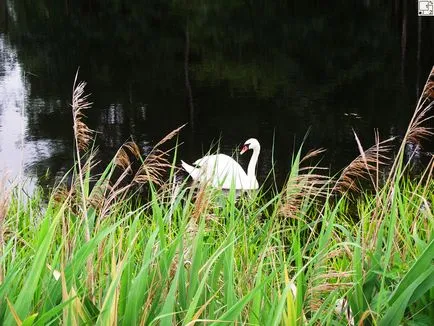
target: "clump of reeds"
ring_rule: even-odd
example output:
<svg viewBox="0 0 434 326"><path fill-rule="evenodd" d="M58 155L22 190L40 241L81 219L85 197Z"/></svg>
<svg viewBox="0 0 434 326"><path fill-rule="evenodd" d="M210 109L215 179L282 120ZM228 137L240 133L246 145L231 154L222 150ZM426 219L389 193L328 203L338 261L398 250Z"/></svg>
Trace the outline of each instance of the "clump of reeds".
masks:
<svg viewBox="0 0 434 326"><path fill-rule="evenodd" d="M79 209L81 213L82 221L85 226L85 232L84 234L86 242L89 242L91 238L91 227L88 214L89 200L90 173L96 163L94 159L96 151L89 151L89 145L94 137L94 132L88 127L84 121L85 116L84 111L90 108L92 104L89 100L89 94L85 94L86 82L78 82L78 69L73 83L72 100L72 105L73 129L74 135L77 173L74 174L72 182L79 184L79 191L71 191L80 202ZM91 255L87 260L87 283L88 287L91 291L92 300L94 300L94 290L95 278L93 266L93 256ZM87 160L83 162L83 155L88 154Z"/></svg>
<svg viewBox="0 0 434 326"><path fill-rule="evenodd" d="M403 143L410 141L417 144L423 139L431 137L434 135L432 128L427 127L426 123L434 117L432 112L434 96L434 67L433 67L428 77L421 95L419 99L414 113L411 119L406 133L404 137Z"/></svg>
<svg viewBox="0 0 434 326"><path fill-rule="evenodd" d="M402 250L406 242L410 244L413 233L420 233L419 238L429 239L433 225L431 208L426 198L428 183L414 191L427 203L424 208L425 221L411 220L411 233L392 215L397 211L383 195L391 190L397 175L402 177L405 166L400 167L397 154L392 170L382 169L391 161L391 139L381 141L379 135L375 133L375 145L365 151L355 133L356 143L360 154L339 176L336 183L319 172L320 168L316 166L303 167L307 160L320 154L322 150L314 151L301 158L300 152L296 155L284 190L264 205L275 206L270 216L257 202L258 210L247 201L240 201L237 209L234 196L227 196L228 205L217 206L211 205L213 194L205 187L199 189L196 196L181 200L184 193L162 179L165 171L172 168L167 153L157 148L177 133L179 128L162 139L146 157L142 159L138 145L129 141L119 149L108 172L99 179L88 197L89 204L98 208L100 221L95 225L97 231L120 212L129 199L127 195L133 184L148 183L161 186L162 191L152 188L153 199L149 206L151 213L142 208L134 221L144 230L149 230L144 238L134 231L139 226L129 225L132 233L127 238L131 242L122 242L124 237L104 239L94 250L97 257L96 270L103 271L109 257L111 270L107 272L116 280L123 273L128 273L135 285L142 284L141 279L146 277L147 283L136 292L122 283L113 283L113 296L117 299L112 301L109 320L116 320L122 312L120 298L122 291L132 291L132 297L141 299L127 302L144 313L139 316L124 306L124 320L145 323L160 320L168 325L182 320L192 323L207 319L246 323L267 324L281 320L298 322L302 321L317 322L325 321L331 314L338 298L345 294L350 298L338 319L353 323L371 319L388 318L389 302L379 303L377 296L384 296L396 283L386 283L386 276L378 277L380 283L368 294L362 292L365 280L382 268L387 271L392 256L399 252L402 260L409 260L416 264L423 264L412 257L424 257L419 250ZM364 192L360 181L370 183L374 189L372 204L368 196L359 207L361 216L360 227L345 224L340 215L345 215L345 200L339 201L333 207L329 200L335 189L343 195L349 191ZM417 109L404 141L415 141L432 134L423 125L429 118L429 102L422 101L425 109ZM399 201L401 209L412 205L397 194L394 186L394 204ZM295 227L279 224L281 215L297 220ZM205 228L206 217L215 214L223 218ZM386 258L384 263L375 265L369 255L378 257L379 253ZM295 266L292 271L296 283L289 281L287 265ZM137 273L130 267L123 272L124 261L139 269ZM143 256L149 258L142 266L134 258ZM424 96L432 97L432 85L425 88ZM116 168L122 172L115 180L109 179ZM404 241L394 240L397 230L401 230ZM287 257L290 251L292 257L283 263L277 257ZM140 160L140 167L134 171L133 160ZM69 244L69 257L73 256L73 245ZM287 238L288 245L282 245L281 236ZM285 282L272 275L285 275ZM143 252L137 244L138 239L142 239ZM131 177L132 183L123 184L127 177ZM423 222L425 233L417 230ZM102 290L94 296L104 298ZM118 242L131 249L124 251ZM179 308L175 303L176 293L179 299ZM261 224L264 214L269 220ZM250 239L255 239L255 246L250 245ZM425 172L431 176L432 167ZM124 253L118 255L113 247ZM160 301L165 303L153 309ZM150 215L142 220L142 214ZM121 236L126 231L119 229ZM312 209L316 203L319 209Z"/></svg>
<svg viewBox="0 0 434 326"><path fill-rule="evenodd" d="M97 188L95 190L96 198L99 198L99 202L103 202L100 206L102 207L101 214L104 218L113 203L124 200L129 190L136 186L140 186L146 184L151 184L161 187L165 184L168 170L175 169L168 159L169 155L169 151L164 151L160 149L161 146L178 134L180 130L185 126L183 125L169 133L158 142L147 155L143 158L140 152L138 145L132 141L128 142L121 146L114 157L114 167L120 168L121 174L115 181L108 185L101 185L104 192ZM135 169L133 167L133 162L140 162L139 167ZM125 183L128 176L131 182ZM104 180L107 183L109 179Z"/></svg>
<svg viewBox="0 0 434 326"><path fill-rule="evenodd" d="M94 132L88 127L84 121L85 116L84 111L91 108L92 103L88 101L90 94L85 94L84 90L87 82L78 82L78 71L77 71L74 82L73 87L72 105L73 125L74 137L76 145L76 149L79 151L87 151L90 143L93 139ZM78 153L77 160L80 156L80 153Z"/></svg>
<svg viewBox="0 0 434 326"><path fill-rule="evenodd" d="M434 221L431 203L434 184L429 183L434 165L427 168L423 181L405 179L401 168L393 181L380 182L380 169L390 156L377 135L375 148L365 151L356 137L361 154L354 166L344 171L336 185L306 161L321 152L316 150L302 159L300 151L295 155L286 188L267 197L263 188L255 195L237 199L232 189L218 206L213 203L221 192L204 187L195 194L185 183L174 184L174 169L169 163L169 157L156 150L153 158L142 157L139 146L132 142L125 143L100 175L93 176L91 172L96 160L91 148L86 152L76 143L84 161L81 168L82 178L75 176L71 187L58 188L48 202L48 207L40 213L41 198L34 195L26 205L17 205L17 198L10 192L4 220L12 236L5 236L0 264L4 269L0 287L0 324L77 324L128 325L221 323L263 325L290 325L361 324L397 325L426 320L434 313L432 285L434 246ZM142 182L149 184L150 197L143 205L135 206L130 190ZM350 220L347 215L347 189L356 189L363 194L355 202L359 220ZM373 185L375 191L366 193L356 178ZM163 177L167 169L171 170L169 182ZM146 162L157 167L141 167Z"/></svg>
<svg viewBox="0 0 434 326"><path fill-rule="evenodd" d="M316 166L302 166L309 160L321 154L326 150L322 149L318 149L309 152L302 158L300 151L294 158L290 174L285 184L282 195L282 200L280 208L280 212L283 216L291 218L299 218L308 212L307 207L309 207L319 199L327 197L328 189L332 178L320 173L327 169Z"/></svg>
<svg viewBox="0 0 434 326"><path fill-rule="evenodd" d="M391 138L381 141L380 140L378 132L375 132L375 144L366 150L364 150L360 141L355 132L354 135L357 145L360 154L346 167L343 170L335 184L334 189L342 193L347 193L348 191L361 192L362 190L360 183L361 180L368 180L375 191L379 190L381 180L380 175L383 167L390 163L390 155L392 148L391 142L395 139Z"/></svg>
<svg viewBox="0 0 434 326"><path fill-rule="evenodd" d="M391 185L401 177L411 164L412 159L415 152L411 153L410 157L404 162L404 158L407 144L411 143L420 150L422 140L432 137L434 134L431 128L426 126L427 124L434 116L432 111L434 95L434 67L427 80L424 88L416 106L414 113L409 123L407 130L395 155L395 159L391 161L391 156L393 148L392 143L395 138L391 138L381 141L378 132L375 132L375 144L367 150L363 149L362 145L355 132L354 133L355 138L360 155L351 162L342 172L336 183L334 190L344 193L349 191L362 192L363 190L360 185L360 180L368 180L377 193L380 189L380 184L382 179L384 188L393 189ZM384 167L391 165L388 169Z"/></svg>

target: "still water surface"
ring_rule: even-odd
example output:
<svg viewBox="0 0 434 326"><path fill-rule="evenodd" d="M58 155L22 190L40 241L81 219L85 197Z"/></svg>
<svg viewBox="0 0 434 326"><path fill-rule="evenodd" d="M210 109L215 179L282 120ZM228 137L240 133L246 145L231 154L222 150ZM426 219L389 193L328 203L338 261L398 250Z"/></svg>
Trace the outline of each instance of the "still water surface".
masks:
<svg viewBox="0 0 434 326"><path fill-rule="evenodd" d="M432 46L432 24L417 17L414 7L386 7L374 1L363 5L348 1L353 6L362 6L349 17L345 13L349 8L305 4L296 6L267 4L253 6L235 0L230 8L205 1L187 11L175 2L166 1L128 7L98 6L98 1L83 2L83 6L60 5L50 1L41 1L41 7L26 6L17 1L6 1L0 13L0 170L12 177L21 176L32 177L35 184L49 185L72 166L73 158L72 144L71 91L75 71L80 67L80 78L87 81L93 107L87 114L89 127L98 131L97 141L103 162L108 160L123 142L133 138L145 152L166 134L184 123L189 123L180 134L179 157L187 161L193 160L208 150L212 143L220 139L222 152L229 154L249 137L257 137L263 146L258 168L259 181L263 180L275 162L278 180L282 181L290 167L291 156L308 132L304 147L308 149L323 147L328 150L322 164L330 167L334 173L358 155L353 133L354 129L367 147L373 144L374 129L379 129L382 138L402 134L412 113L417 96L434 61ZM240 159L246 167L248 157Z"/></svg>

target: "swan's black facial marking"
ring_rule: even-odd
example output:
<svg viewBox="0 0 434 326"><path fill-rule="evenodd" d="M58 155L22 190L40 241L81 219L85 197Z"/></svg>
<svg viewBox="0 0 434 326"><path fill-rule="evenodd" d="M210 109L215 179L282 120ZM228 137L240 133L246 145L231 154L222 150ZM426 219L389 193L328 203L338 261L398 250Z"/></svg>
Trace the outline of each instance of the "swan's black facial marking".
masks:
<svg viewBox="0 0 434 326"><path fill-rule="evenodd" d="M247 151L248 149L249 151L249 144L244 144L240 152L241 155Z"/></svg>

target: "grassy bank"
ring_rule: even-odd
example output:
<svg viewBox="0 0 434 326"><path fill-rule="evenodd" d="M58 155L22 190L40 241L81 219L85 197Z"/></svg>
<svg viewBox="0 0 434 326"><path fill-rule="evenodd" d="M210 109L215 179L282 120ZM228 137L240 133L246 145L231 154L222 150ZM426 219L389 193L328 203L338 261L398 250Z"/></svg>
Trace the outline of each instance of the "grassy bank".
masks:
<svg viewBox="0 0 434 326"><path fill-rule="evenodd" d="M286 186L281 190L264 189L237 197L234 190L225 193L209 187L175 183L175 170L166 153L159 150L160 143L143 159L135 143L124 144L102 174L93 176L96 152L89 145L93 138L92 131L83 123L83 111L88 107L82 83L74 87L73 108L77 164L70 173L72 185L66 186L61 181L48 197L35 193L24 202L18 188L3 190L0 201L0 324L9 325L85 324L118 325L229 324L272 325L358 325L429 325L434 318L434 237L432 160L423 174L411 180L406 172L411 166L404 161L405 143L432 135L423 125L430 113L432 90L429 79L401 147L392 161L388 141L380 142L365 151L357 141L361 154L336 178L320 175L318 168L306 166L300 152L294 155ZM137 205L137 190L145 186L150 197ZM139 169L133 169L132 157L141 160ZM173 141L176 130L160 142ZM171 171L168 178L163 178L164 171ZM389 169L380 169L387 161ZM321 154L318 150L306 156Z"/></svg>

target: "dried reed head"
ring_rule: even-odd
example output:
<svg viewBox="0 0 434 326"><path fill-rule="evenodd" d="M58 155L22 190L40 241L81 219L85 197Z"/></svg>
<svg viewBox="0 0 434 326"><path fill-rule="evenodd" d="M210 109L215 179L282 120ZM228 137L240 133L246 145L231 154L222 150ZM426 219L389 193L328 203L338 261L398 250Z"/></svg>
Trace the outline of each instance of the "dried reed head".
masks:
<svg viewBox="0 0 434 326"><path fill-rule="evenodd" d="M316 166L308 166L299 168L298 174L294 176L290 176L284 188L284 191L282 195L282 201L279 209L281 215L291 218L298 218L301 216L303 204L308 201L313 202L328 195L328 186L331 180L329 176L320 174L319 171L328 169ZM308 160L321 154L326 150L323 149L309 151L300 161L300 165Z"/></svg>
<svg viewBox="0 0 434 326"><path fill-rule="evenodd" d="M434 99L434 65L430 73L423 90L422 94L424 97L428 97Z"/></svg>
<svg viewBox="0 0 434 326"><path fill-rule="evenodd" d="M179 127L175 129L169 133L158 142L154 147L154 149L157 148L166 142L171 139L180 132L180 130L186 126L186 124L184 124Z"/></svg>
<svg viewBox="0 0 434 326"><path fill-rule="evenodd" d="M328 252L320 252L318 259L314 261L311 272L313 272L309 278L307 286L307 299L309 303L311 311L317 311L324 302L324 298L328 296L332 292L338 290L346 290L354 286L354 283L352 283L354 272L350 270L337 270L329 266L336 266L335 262L346 256L351 260L352 254L350 250L344 247L336 248ZM339 238L338 234L333 236Z"/></svg>
<svg viewBox="0 0 434 326"><path fill-rule="evenodd" d="M427 80L421 95L418 101L415 111L411 120L408 127L407 132L404 138L403 142L405 143L409 141L419 145L422 139L425 139L434 135L432 128L426 127L425 125L427 121L431 120L434 116L431 111L434 104L434 67L433 67Z"/></svg>
<svg viewBox="0 0 434 326"><path fill-rule="evenodd" d="M115 164L120 168L125 171L125 170L129 170L131 169L131 165L130 154L131 156L132 154L135 159L140 159L141 157L140 150L138 146L135 142L131 141L122 145L119 149L115 155Z"/></svg>
<svg viewBox="0 0 434 326"><path fill-rule="evenodd" d="M133 181L138 184L151 183L156 184L160 186L164 183L163 176L166 171L171 167L171 165L168 160L168 153L155 148L145 159L141 165L138 171L135 175Z"/></svg>
<svg viewBox="0 0 434 326"><path fill-rule="evenodd" d="M90 204L93 207L101 212L101 215L104 216L104 214L102 213L104 205L106 202L106 194L111 192L112 188L108 179L107 179L105 180L104 180L93 188L88 200Z"/></svg>
<svg viewBox="0 0 434 326"><path fill-rule="evenodd" d="M114 163L121 171L120 175L113 179L108 177L98 183L92 190L89 200L92 206L100 211L100 217L106 217L109 213L113 204L118 201L124 199L128 191L132 186L131 182L128 182L127 176L131 175L132 171L132 163L131 159L137 160L141 159L140 151L138 146L135 142L131 141L124 144L119 148L114 157Z"/></svg>
<svg viewBox="0 0 434 326"><path fill-rule="evenodd" d="M127 142L121 146L115 155L114 160L115 165L121 170L121 174L111 183L104 183L100 185L100 189L94 189L91 198L95 207L99 207L101 216L106 216L110 211L113 204L118 201L124 199L126 195L133 185L141 185L147 183L152 183L161 186L164 184L163 178L166 171L173 166L168 162L168 155L169 151L163 151L157 148L175 136L183 126L181 126L171 132L155 145L148 155L143 160L142 158L139 147L134 141ZM141 162L140 166L136 171L133 162ZM132 180L128 176L132 175Z"/></svg>
<svg viewBox="0 0 434 326"><path fill-rule="evenodd" d="M208 208L211 203L211 189L207 183L202 183L196 195L196 197L194 203L192 215L192 220L194 220L196 224L198 222L200 217L201 216L206 212Z"/></svg>
<svg viewBox="0 0 434 326"><path fill-rule="evenodd" d="M317 149L311 150L302 158L301 157L300 164L302 164L308 160L316 157L326 152L326 149L322 148ZM305 170L309 168L303 168ZM316 169L318 169L317 167Z"/></svg>
<svg viewBox="0 0 434 326"><path fill-rule="evenodd" d="M90 176L92 174L90 173L100 162L96 159L99 153L97 149L93 149L81 157L85 160L83 165L82 166L82 171L86 173L87 173L88 171Z"/></svg>
<svg viewBox="0 0 434 326"><path fill-rule="evenodd" d="M156 184L160 186L164 183L163 177L165 172L169 169L173 167L168 160L168 155L170 150L166 151L160 150L159 147L178 134L181 129L185 126L185 124L172 131L160 140L153 148L151 152L147 155L138 171L135 176L133 180L136 183L141 184L150 182Z"/></svg>
<svg viewBox="0 0 434 326"><path fill-rule="evenodd" d="M75 138L77 148L81 151L86 151L88 148L90 142L93 138L93 132L83 121L85 116L83 111L90 108L92 103L88 101L89 94L85 95L84 90L87 82L79 82L77 85L78 71L77 71L74 82L73 87L72 105L73 123L74 136Z"/></svg>
<svg viewBox="0 0 434 326"><path fill-rule="evenodd" d="M349 191L354 191L358 192L362 191L359 187L358 183L361 179L366 180L370 180L375 189L378 189L379 183L379 179L380 167L386 165L390 159L389 155L392 148L391 142L392 142L394 138L390 138L383 141L379 140L378 132L375 136L375 144L365 151L362 146L355 132L354 133L360 154L343 170L335 185L334 189L342 193L345 193Z"/></svg>
<svg viewBox="0 0 434 326"><path fill-rule="evenodd" d="M75 194L75 190L74 187L70 187L72 188L68 190L67 186L65 184L61 184L55 188L53 192L52 197L55 202L59 204L63 204L66 201L70 199L71 195L73 196Z"/></svg>
<svg viewBox="0 0 434 326"><path fill-rule="evenodd" d="M327 186L330 182L330 177L316 173L308 172L308 173L288 178L282 198L282 203L280 207L280 212L283 216L291 218L299 218L302 214L302 208L305 203L310 202L312 203L318 199L326 197L328 193Z"/></svg>

